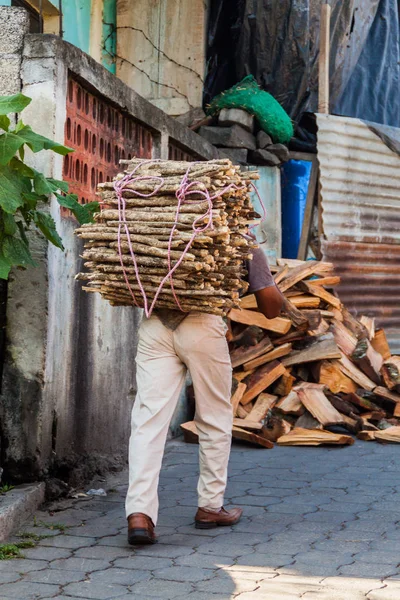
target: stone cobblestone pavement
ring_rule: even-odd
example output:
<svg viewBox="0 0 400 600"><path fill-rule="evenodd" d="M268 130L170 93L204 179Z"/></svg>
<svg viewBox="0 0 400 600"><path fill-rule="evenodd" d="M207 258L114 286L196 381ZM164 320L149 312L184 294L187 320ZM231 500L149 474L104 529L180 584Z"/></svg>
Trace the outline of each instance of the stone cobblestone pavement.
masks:
<svg viewBox="0 0 400 600"><path fill-rule="evenodd" d="M268 451L235 444L231 457L227 504L244 506L244 517L236 527L211 530L195 530L193 524L196 507L197 447L173 441L167 449L160 485L160 518L158 528L159 544L134 550L126 545L126 524L124 514L124 498L126 487L126 473L120 473L107 482L109 493L104 497L60 501L53 512L41 511L22 531L48 536L40 540L35 548L24 550L25 558L0 561L0 600L79 600L150 599L227 600L232 598L243 600L400 600L400 446L358 442L347 448L277 448Z"/></svg>

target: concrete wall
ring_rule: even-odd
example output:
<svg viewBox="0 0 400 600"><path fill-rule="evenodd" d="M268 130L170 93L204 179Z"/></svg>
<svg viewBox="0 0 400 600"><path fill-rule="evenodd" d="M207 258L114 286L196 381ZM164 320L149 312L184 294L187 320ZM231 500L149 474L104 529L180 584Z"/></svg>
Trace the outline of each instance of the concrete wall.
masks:
<svg viewBox="0 0 400 600"><path fill-rule="evenodd" d="M203 81L205 68L205 46L207 3L201 0L145 0L117 0L117 75L126 83L167 113L173 115L183 114L193 107L202 106Z"/></svg>
<svg viewBox="0 0 400 600"><path fill-rule="evenodd" d="M58 204L52 203L51 211L65 245L64 253L44 242L41 237L33 234L31 243L39 267L14 272L10 278L7 317L7 358L4 367L1 421L3 448L3 465L10 476L35 479L56 464L63 467L65 474L74 463L74 457L90 457L90 465L104 464L103 457L113 460L125 460L130 422L130 412L135 393L135 377L134 366L140 311L128 308L112 308L99 297L83 293L73 277L81 268L81 242L73 236L74 222L61 216ZM155 157L167 158L171 143L195 157L208 159L219 156L217 149L146 101L88 56L56 36L44 35L26 35L21 65L22 36L19 32L15 46L3 47L9 54L17 50L15 61L17 71L13 75L14 62L9 61L10 75L3 85L15 78L15 87L7 89L8 93L18 91L18 87L34 100L24 113L24 120L40 133L58 141L64 140L68 73L72 73L93 93L100 95L110 103L121 108L153 131ZM62 157L43 152L32 158L33 164L50 176L62 179ZM13 9L0 9L0 25L13 31L24 29L21 12ZM177 422L185 417L185 409L181 404L171 429L176 432Z"/></svg>

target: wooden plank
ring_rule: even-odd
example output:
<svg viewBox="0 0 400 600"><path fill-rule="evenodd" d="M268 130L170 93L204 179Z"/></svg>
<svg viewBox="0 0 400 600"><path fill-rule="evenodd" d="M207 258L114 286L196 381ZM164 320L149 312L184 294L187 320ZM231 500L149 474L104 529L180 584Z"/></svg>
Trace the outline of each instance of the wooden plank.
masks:
<svg viewBox="0 0 400 600"><path fill-rule="evenodd" d="M322 287L317 285L317 286L312 284L307 281L302 281L297 285L303 290L314 296L316 296L320 298L329 304L338 309L340 309L342 305L341 301L336 297Z"/></svg>
<svg viewBox="0 0 400 600"><path fill-rule="evenodd" d="M371 380L356 366L342 353L342 355L339 361L342 372L355 382L359 387L366 390L371 391L376 387L376 384Z"/></svg>
<svg viewBox="0 0 400 600"><path fill-rule="evenodd" d="M305 349L292 351L292 353L286 357L282 359L282 364L286 366L302 364L319 360L340 358L341 354L331 333L330 333L314 338L310 338L311 343Z"/></svg>
<svg viewBox="0 0 400 600"><path fill-rule="evenodd" d="M232 430L232 438L249 442L260 446L269 449L273 448L275 445L264 437L256 434L256 433L234 426Z"/></svg>
<svg viewBox="0 0 400 600"><path fill-rule="evenodd" d="M341 322L335 319L334 319L330 325L330 329L334 336L336 342L338 346L346 356L351 356L355 350L357 346L358 340L348 328Z"/></svg>
<svg viewBox="0 0 400 600"><path fill-rule="evenodd" d="M385 361L389 359L391 355L391 352L387 340L385 332L382 328L375 331L375 335L371 342L372 347L378 352L379 352Z"/></svg>
<svg viewBox="0 0 400 600"><path fill-rule="evenodd" d="M271 351L266 354L264 354L255 359L245 363L243 367L245 371L252 370L262 365L287 355L291 352L292 348L292 344L288 343L282 345L275 348Z"/></svg>
<svg viewBox="0 0 400 600"><path fill-rule="evenodd" d="M284 335L288 332L291 326L291 322L288 318L277 317L274 319L268 319L260 313L249 310L231 309L228 316L234 321L240 323L247 325L255 325L263 329Z"/></svg>
<svg viewBox="0 0 400 600"><path fill-rule="evenodd" d="M286 372L282 376L278 382L274 385L273 389L273 393L279 396L285 396L289 394L296 380L296 378L290 374L290 373L286 368Z"/></svg>
<svg viewBox="0 0 400 600"><path fill-rule="evenodd" d="M290 432L291 428L291 424L280 416L275 415L269 419L267 425L263 427L262 434L266 438L272 442L276 442L278 438Z"/></svg>
<svg viewBox="0 0 400 600"><path fill-rule="evenodd" d="M360 321L361 324L365 326L368 332L370 341L374 338L375 334L375 318L366 316L361 316Z"/></svg>
<svg viewBox="0 0 400 600"><path fill-rule="evenodd" d="M317 309L320 304L320 299L316 297L303 294L298 295L290 297L290 301L296 308L311 309Z"/></svg>
<svg viewBox="0 0 400 600"><path fill-rule="evenodd" d="M245 382L247 386L247 390L242 399L240 404L246 405L259 395L260 393L264 391L282 375L286 372L281 362L274 361L259 368L246 379Z"/></svg>
<svg viewBox="0 0 400 600"><path fill-rule="evenodd" d="M282 293L295 285L307 277L313 274L320 265L319 261L305 261L291 270L286 277L282 280L278 286Z"/></svg>
<svg viewBox="0 0 400 600"><path fill-rule="evenodd" d="M369 431L363 430L358 433L357 436L358 439L364 441L375 441L375 431Z"/></svg>
<svg viewBox="0 0 400 600"><path fill-rule="evenodd" d="M388 360L384 361L384 362L381 368L381 373L383 377L386 386L391 390L400 385L400 356L391 356Z"/></svg>
<svg viewBox="0 0 400 600"><path fill-rule="evenodd" d="M294 306L289 299L285 298L283 304L283 311L289 318L296 329L305 330L309 327L308 321L301 311Z"/></svg>
<svg viewBox="0 0 400 600"><path fill-rule="evenodd" d="M240 383L241 382L247 377L248 377L251 372L245 371L238 371L233 373L233 377Z"/></svg>
<svg viewBox="0 0 400 600"><path fill-rule="evenodd" d="M280 268L278 272L274 275L274 278L275 284L279 284L282 280L288 273L289 271L289 267L288 265L284 265L284 266Z"/></svg>
<svg viewBox="0 0 400 600"><path fill-rule="evenodd" d="M304 407L296 390L292 390L288 395L284 397L276 404L276 408L283 412L285 414L290 414L298 416L302 415L304 412Z"/></svg>
<svg viewBox="0 0 400 600"><path fill-rule="evenodd" d="M262 428L262 423L254 421L252 421L246 418L245 419L239 418L234 418L233 421L233 426L240 427L245 429L256 430L260 431Z"/></svg>
<svg viewBox="0 0 400 600"><path fill-rule="evenodd" d="M254 294L251 294L240 299L239 304L240 302L240 308L243 309L257 309L257 303L256 298Z"/></svg>
<svg viewBox="0 0 400 600"><path fill-rule="evenodd" d="M394 426L382 431L375 431L375 440L379 442L394 443L400 443L400 426Z"/></svg>
<svg viewBox="0 0 400 600"><path fill-rule="evenodd" d="M357 345L351 356L352 361L373 381L378 385L381 385L382 379L380 372L383 363L383 359L380 353L375 350L368 339L363 339L358 341Z"/></svg>
<svg viewBox="0 0 400 600"><path fill-rule="evenodd" d="M234 393L231 398L231 401L233 413L234 417L236 415L238 406L247 388L246 384L240 382L237 387L236 391Z"/></svg>
<svg viewBox="0 0 400 600"><path fill-rule="evenodd" d="M351 436L332 433L324 430L313 430L296 427L289 433L277 440L277 445L288 446L317 446L326 444L333 445L351 445L355 442Z"/></svg>
<svg viewBox="0 0 400 600"><path fill-rule="evenodd" d="M340 284L341 280L342 279L338 276L327 276L329 277L325 277L317 279L313 279L312 282L313 285L328 287L333 287L336 285Z"/></svg>
<svg viewBox="0 0 400 600"><path fill-rule="evenodd" d="M379 407L375 404L368 400L369 399L364 398L358 394L354 393L350 393L343 396L343 397L346 401L351 403L355 405L356 406L368 411L375 410L379 409Z"/></svg>
<svg viewBox="0 0 400 600"><path fill-rule="evenodd" d="M277 258L277 265L280 266L288 265L292 269L305 264L305 262L312 262L310 261L303 261L295 259L283 258ZM334 270L334 265L330 262L317 261L318 265L317 269L315 272L316 275L324 275L324 276Z"/></svg>
<svg viewBox="0 0 400 600"><path fill-rule="evenodd" d="M359 339L368 338L368 332L365 326L361 323L350 313L346 307L342 305L341 310L340 320L342 320L347 328Z"/></svg>
<svg viewBox="0 0 400 600"><path fill-rule="evenodd" d="M271 341L268 336L265 336L259 343L253 346L240 346L234 349L231 353L231 359L232 367L235 368L258 357L263 354L273 350L274 346L272 345Z"/></svg>
<svg viewBox="0 0 400 600"><path fill-rule="evenodd" d="M327 398L322 390L318 389L307 388L305 389L301 389L297 392L302 403L309 412L324 426L335 424L342 424L343 420L342 416L332 405Z"/></svg>
<svg viewBox="0 0 400 600"><path fill-rule="evenodd" d="M323 361L320 366L319 371L319 382L327 386L332 393L355 393L358 388L354 381L353 381L343 373L338 362L339 361Z"/></svg>
<svg viewBox="0 0 400 600"><path fill-rule="evenodd" d="M265 393L261 393L256 400L251 410L245 418L245 420L249 420L259 422L263 421L267 414L275 405L277 400L277 396Z"/></svg>
<svg viewBox="0 0 400 600"><path fill-rule="evenodd" d="M322 319L319 325L314 329L309 329L307 333L311 336L319 336L324 334L328 332L330 327L329 323L324 319Z"/></svg>
<svg viewBox="0 0 400 600"><path fill-rule="evenodd" d="M330 110L330 87L329 89L330 80L329 76L330 72L330 33L331 7L328 3L321 4L320 31L319 49L318 68L318 112L322 114L329 114Z"/></svg>
<svg viewBox="0 0 400 600"><path fill-rule="evenodd" d="M297 258L300 260L306 260L307 256L307 252L311 230L313 210L314 209L317 183L319 169L316 156L314 156L312 160L311 170L309 183L307 193L306 203L303 220L300 240L298 250Z"/></svg>
<svg viewBox="0 0 400 600"><path fill-rule="evenodd" d="M378 386L373 389L373 394L379 396L392 402L396 404L400 404L400 394L393 392L389 391L387 388L379 386Z"/></svg>
<svg viewBox="0 0 400 600"><path fill-rule="evenodd" d="M315 430L313 429L322 430L323 426L306 410L304 410L304 413L296 420L295 427L296 427Z"/></svg>

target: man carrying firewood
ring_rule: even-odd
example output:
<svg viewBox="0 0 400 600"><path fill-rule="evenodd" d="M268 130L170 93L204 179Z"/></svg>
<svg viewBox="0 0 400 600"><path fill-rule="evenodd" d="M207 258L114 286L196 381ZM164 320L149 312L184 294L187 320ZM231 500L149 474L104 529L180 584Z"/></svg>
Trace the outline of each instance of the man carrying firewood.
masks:
<svg viewBox="0 0 400 600"><path fill-rule="evenodd" d="M140 327L137 357L137 394L132 413L132 426L129 450L129 487L126 500L126 511L128 522L128 541L131 545L156 543L154 528L157 522L158 510L158 481L169 426L189 369L193 383L196 401L195 421L199 437L200 451L200 474L198 486L198 510L195 516L195 527L205 529L236 524L242 516L242 509L236 508L225 510L223 504L230 450L233 413L231 403L232 369L226 337L226 326L221 316L198 312L183 313L177 310L156 310L149 319L143 319ZM247 263L249 292L255 294L259 310L269 319L279 316L283 302L283 297L274 282L264 252L258 248L253 251L253 259Z"/></svg>

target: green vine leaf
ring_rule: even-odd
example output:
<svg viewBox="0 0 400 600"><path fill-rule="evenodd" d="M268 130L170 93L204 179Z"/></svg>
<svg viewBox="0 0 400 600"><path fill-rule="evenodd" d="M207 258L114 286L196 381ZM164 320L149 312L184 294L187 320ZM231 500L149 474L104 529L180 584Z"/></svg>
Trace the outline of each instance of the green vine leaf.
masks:
<svg viewBox="0 0 400 600"><path fill-rule="evenodd" d="M41 135L34 132L30 126L25 126L19 130L17 135L23 139L24 141L33 152L36 153L42 150L51 150L56 153L60 154L64 156L69 153L74 151L72 149L57 143Z"/></svg>
<svg viewBox="0 0 400 600"><path fill-rule="evenodd" d="M39 211L34 212L34 221L36 225L47 239L53 244L62 250L65 250L61 239L56 229L56 225L53 219L50 214Z"/></svg>
<svg viewBox="0 0 400 600"><path fill-rule="evenodd" d="M9 118L5 115L0 115L0 128L7 132L8 132L11 122Z"/></svg>
<svg viewBox="0 0 400 600"><path fill-rule="evenodd" d="M6 258L3 253L1 249L0 250L0 279L4 279L7 280L8 278L11 267L11 263Z"/></svg>
<svg viewBox="0 0 400 600"><path fill-rule="evenodd" d="M17 157L13 157L10 162L10 167L14 170L21 174L23 177L27 177L31 179L33 179L35 174L35 171L19 159Z"/></svg>
<svg viewBox="0 0 400 600"><path fill-rule="evenodd" d="M19 136L12 133L4 133L0 135L0 165L6 165L14 157L16 153L19 149L25 142Z"/></svg>
<svg viewBox="0 0 400 600"><path fill-rule="evenodd" d="M99 202L93 202L83 205L78 202L78 198L75 194L70 194L66 196L63 196L59 194L55 194L60 206L67 208L72 211L74 215L77 219L80 224L92 223L94 221L93 214L100 211Z"/></svg>
<svg viewBox="0 0 400 600"><path fill-rule="evenodd" d="M6 213L14 214L19 207L23 204L23 200L21 194L24 188L24 183L15 171L14 171L7 166L0 166L0 205Z"/></svg>
<svg viewBox="0 0 400 600"><path fill-rule="evenodd" d="M17 226L13 215L3 212L2 217L3 219L3 223L4 233L8 235L13 235L15 234L17 230Z"/></svg>
<svg viewBox="0 0 400 600"><path fill-rule="evenodd" d="M11 113L18 113L23 111L31 102L31 98L19 93L15 95L7 96L0 97L0 115L7 115Z"/></svg>

